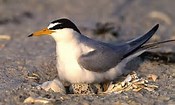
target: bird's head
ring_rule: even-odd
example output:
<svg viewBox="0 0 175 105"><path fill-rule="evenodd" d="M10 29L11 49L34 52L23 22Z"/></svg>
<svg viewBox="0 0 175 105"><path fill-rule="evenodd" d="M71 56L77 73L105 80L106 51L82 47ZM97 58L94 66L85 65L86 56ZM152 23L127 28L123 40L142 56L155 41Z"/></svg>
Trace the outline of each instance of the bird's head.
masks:
<svg viewBox="0 0 175 105"><path fill-rule="evenodd" d="M74 23L68 19L64 18L60 19L53 21L49 24L47 28L44 28L40 30L35 32L28 36L28 37L35 36L50 35L56 40L65 39L71 38L74 33L78 33L81 34L81 33Z"/></svg>

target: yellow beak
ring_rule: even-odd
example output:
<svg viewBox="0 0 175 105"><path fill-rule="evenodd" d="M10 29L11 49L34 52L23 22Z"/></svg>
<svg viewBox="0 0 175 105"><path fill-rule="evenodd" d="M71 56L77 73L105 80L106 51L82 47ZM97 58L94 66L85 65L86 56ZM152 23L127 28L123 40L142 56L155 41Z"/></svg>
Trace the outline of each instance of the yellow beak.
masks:
<svg viewBox="0 0 175 105"><path fill-rule="evenodd" d="M37 31L29 35L28 37L35 36L36 36L49 35L54 32L54 31L47 29L49 28L44 28L44 29Z"/></svg>

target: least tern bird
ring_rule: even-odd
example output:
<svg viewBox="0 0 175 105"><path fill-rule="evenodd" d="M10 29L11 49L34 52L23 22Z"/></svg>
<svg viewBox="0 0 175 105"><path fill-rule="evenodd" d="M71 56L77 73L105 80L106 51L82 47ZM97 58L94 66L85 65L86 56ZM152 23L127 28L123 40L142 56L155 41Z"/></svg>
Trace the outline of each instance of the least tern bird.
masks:
<svg viewBox="0 0 175 105"><path fill-rule="evenodd" d="M125 67L126 63L143 53L143 52L147 50L147 48L142 47L144 43L146 43L154 34L157 30L159 26L158 24L156 25L149 31L144 35L136 38L132 40L121 44L115 45L94 40L82 34L75 24L68 19L64 18L63 18L51 22L49 26L48 27L36 32L32 33L29 37L33 36L50 35L53 37L56 42L57 67L58 73L59 78L64 81L71 83L100 83L102 82L115 80L118 76L122 75L125 71L122 69Z"/></svg>

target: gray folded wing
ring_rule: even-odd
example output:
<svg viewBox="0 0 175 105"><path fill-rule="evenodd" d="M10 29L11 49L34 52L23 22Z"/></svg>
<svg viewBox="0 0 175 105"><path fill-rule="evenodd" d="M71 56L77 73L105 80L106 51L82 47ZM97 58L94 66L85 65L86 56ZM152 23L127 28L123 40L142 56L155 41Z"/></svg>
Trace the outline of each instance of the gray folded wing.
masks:
<svg viewBox="0 0 175 105"><path fill-rule="evenodd" d="M148 32L144 35L135 39L132 40L123 44L114 46L114 45L109 44L95 41L94 40L86 39L86 41L82 41L85 45L95 49L95 50L82 55L78 58L78 62L80 66L90 71L99 72L105 72L110 69L114 67L123 59L128 56L132 54L136 51L146 42L150 39L157 30L159 25L157 25L154 27Z"/></svg>
<svg viewBox="0 0 175 105"><path fill-rule="evenodd" d="M104 72L108 70L113 67L114 67L119 63L121 59L120 54L121 56L120 52L116 52L114 49L106 47L103 47L99 48L86 54L83 54L83 55L79 57L78 62L82 67L88 70L96 72Z"/></svg>

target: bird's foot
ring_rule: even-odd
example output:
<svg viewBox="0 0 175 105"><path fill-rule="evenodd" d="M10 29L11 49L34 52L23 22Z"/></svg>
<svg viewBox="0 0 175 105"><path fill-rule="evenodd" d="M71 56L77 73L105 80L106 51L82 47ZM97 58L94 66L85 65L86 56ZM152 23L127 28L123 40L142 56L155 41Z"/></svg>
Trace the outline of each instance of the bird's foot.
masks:
<svg viewBox="0 0 175 105"><path fill-rule="evenodd" d="M64 93L65 95L66 91L65 88L61 82L62 81L57 80L59 79L54 79L53 81L49 81L45 82L42 84L36 87L39 89L44 89L45 91L49 91L50 90L55 92Z"/></svg>

